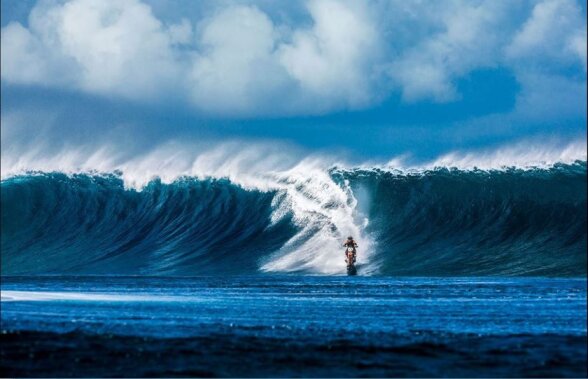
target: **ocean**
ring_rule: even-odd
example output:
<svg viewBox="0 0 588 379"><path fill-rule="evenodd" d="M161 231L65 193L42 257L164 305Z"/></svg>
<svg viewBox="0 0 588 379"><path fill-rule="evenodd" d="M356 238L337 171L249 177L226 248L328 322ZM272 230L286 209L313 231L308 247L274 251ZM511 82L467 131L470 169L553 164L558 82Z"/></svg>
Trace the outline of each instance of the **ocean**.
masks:
<svg viewBox="0 0 588 379"><path fill-rule="evenodd" d="M264 275L251 276L171 277L7 277L2 281L2 376L148 376L324 377L407 377L451 376L456 377L586 377L586 279L520 278L408 278L346 276Z"/></svg>
<svg viewBox="0 0 588 379"><path fill-rule="evenodd" d="M139 187L131 185L125 172L98 173L28 172L4 178L1 183L2 333L0 376L206 376L273 377L278 376L401 377L583 377L587 376L586 255L586 161L541 167L490 170L443 168L403 172L373 167L349 169L337 167L302 174L290 171L249 178L178 176L172 180L150 179ZM358 242L358 276L346 276L342 242L351 233Z"/></svg>

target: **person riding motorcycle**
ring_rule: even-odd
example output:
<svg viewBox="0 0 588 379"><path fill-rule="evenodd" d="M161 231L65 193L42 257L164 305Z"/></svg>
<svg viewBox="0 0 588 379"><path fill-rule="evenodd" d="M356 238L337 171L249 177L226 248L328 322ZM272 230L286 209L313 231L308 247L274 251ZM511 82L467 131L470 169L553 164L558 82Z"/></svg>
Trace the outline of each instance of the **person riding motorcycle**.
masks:
<svg viewBox="0 0 588 379"><path fill-rule="evenodd" d="M346 263L350 264L355 263L356 259L356 249L358 245L354 240L352 236L349 236L345 242L344 242L343 246L346 247L345 252L346 259ZM347 251L350 246L353 250L352 255L352 262L348 262L348 253Z"/></svg>

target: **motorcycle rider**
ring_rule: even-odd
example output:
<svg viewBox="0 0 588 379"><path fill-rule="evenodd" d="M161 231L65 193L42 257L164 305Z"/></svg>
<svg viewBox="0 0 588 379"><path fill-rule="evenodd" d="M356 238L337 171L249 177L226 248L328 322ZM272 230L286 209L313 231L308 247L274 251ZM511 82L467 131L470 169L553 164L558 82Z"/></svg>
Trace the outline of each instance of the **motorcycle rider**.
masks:
<svg viewBox="0 0 588 379"><path fill-rule="evenodd" d="M346 247L345 252L346 259L346 263L355 263L356 257L356 249L358 246L358 245L354 240L352 236L349 236L345 242L344 242L343 246ZM353 248L352 258L352 262L348 262L347 259L347 248L349 248L349 247Z"/></svg>

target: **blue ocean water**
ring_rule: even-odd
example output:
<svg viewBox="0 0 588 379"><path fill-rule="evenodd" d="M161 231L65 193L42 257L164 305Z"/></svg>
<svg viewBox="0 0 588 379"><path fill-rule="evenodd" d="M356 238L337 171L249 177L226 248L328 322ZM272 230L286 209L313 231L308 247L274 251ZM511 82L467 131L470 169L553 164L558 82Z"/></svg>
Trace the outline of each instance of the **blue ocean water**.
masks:
<svg viewBox="0 0 588 379"><path fill-rule="evenodd" d="M406 376L525 377L586 377L586 328L587 198L586 161L544 167L468 170L441 168L411 172L366 168L267 173L231 177L177 177L167 182L154 178L140 188L130 186L124 172L96 173L31 172L5 178L0 183L2 303L1 376L45 376L101 377L105 376L372 377ZM359 243L357 276L347 277L341 243L351 233Z"/></svg>
<svg viewBox="0 0 588 379"><path fill-rule="evenodd" d="M119 374L128 375L188 375L198 373L207 376L580 376L586 375L586 279L568 278L417 278L275 275L249 276L167 277L4 277L2 281L2 328L6 345L2 348L4 373L51 374L51 363L17 358L34 346L36 356L48 356L52 353L75 360L81 346L90 342L96 360L72 366L74 376ZM141 360L122 363L111 357L121 354L121 343L125 352L133 355L137 351L163 354L167 358L151 364ZM99 365L101 356L119 363L106 367ZM266 365L244 364L248 359L267 361ZM185 356L181 363L169 363L170 356ZM126 373L116 370L126 367Z"/></svg>
<svg viewBox="0 0 588 379"><path fill-rule="evenodd" d="M294 331L331 334L345 332L410 334L414 331L442 333L503 334L586 334L586 283L585 279L499 278L466 278L460 279L360 277L276 276L256 276L175 278L129 277L14 277L2 278L2 319L4 328L64 332L79 330L91 332L170 337L190 336L209 333L218 328L233 328L237 332L253 328L256 335L267 336L291 335Z"/></svg>

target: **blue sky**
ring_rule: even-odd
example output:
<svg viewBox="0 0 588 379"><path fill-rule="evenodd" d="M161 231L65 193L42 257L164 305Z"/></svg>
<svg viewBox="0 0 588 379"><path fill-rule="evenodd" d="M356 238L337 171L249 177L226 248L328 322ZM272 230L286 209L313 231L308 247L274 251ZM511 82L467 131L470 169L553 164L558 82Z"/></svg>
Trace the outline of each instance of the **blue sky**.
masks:
<svg viewBox="0 0 588 379"><path fill-rule="evenodd" d="M154 146L168 140L240 141L279 140L313 151L333 151L366 159L391 157L405 152L426 159L448 151L485 148L523 141L569 141L586 137L586 5L578 0L496 1L374 1L358 2L323 0L300 2L108 0L34 1L2 0L2 148L17 146L30 149L41 137L47 150L73 145L119 144L130 150Z"/></svg>

